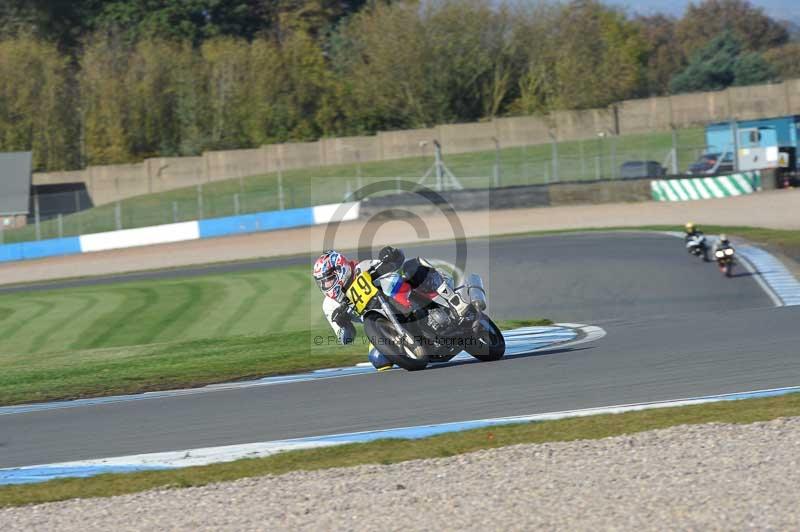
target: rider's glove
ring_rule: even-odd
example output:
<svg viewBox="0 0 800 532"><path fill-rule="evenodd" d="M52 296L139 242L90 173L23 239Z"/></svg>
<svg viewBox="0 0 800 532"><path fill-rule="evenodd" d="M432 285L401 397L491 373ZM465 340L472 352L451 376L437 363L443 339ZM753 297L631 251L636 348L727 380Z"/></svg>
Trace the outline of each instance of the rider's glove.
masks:
<svg viewBox="0 0 800 532"><path fill-rule="evenodd" d="M403 251L391 246L386 246L379 252L379 260L385 265L387 270L397 270L403 265L405 258Z"/></svg>
<svg viewBox="0 0 800 532"><path fill-rule="evenodd" d="M350 323L351 321L349 317L348 312L344 305L338 307L332 312L331 316L331 320L335 323L339 325L340 327L344 327Z"/></svg>

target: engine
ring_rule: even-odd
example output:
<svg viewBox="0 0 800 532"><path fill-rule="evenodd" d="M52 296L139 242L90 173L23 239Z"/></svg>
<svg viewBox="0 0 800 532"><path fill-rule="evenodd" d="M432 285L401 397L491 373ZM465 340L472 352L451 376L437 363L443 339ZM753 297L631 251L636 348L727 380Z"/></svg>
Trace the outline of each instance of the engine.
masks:
<svg viewBox="0 0 800 532"><path fill-rule="evenodd" d="M447 328L450 324L450 317L448 311L442 308L434 308L430 310L429 309L427 322L430 328L438 332Z"/></svg>

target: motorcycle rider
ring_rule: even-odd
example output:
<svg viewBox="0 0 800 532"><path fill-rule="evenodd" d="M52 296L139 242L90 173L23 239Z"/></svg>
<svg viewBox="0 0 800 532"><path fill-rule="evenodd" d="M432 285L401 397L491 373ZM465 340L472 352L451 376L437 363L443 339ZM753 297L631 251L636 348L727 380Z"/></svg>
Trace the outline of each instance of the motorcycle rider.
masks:
<svg viewBox="0 0 800 532"><path fill-rule="evenodd" d="M356 332L352 321L360 318L352 309L345 292L354 278L362 272L378 265L374 280L388 298L392 299L402 307L411 307L410 296L412 290L430 297L435 296L439 276L433 275L430 268L417 259L406 260L402 250L387 245L380 251L378 260L366 260L359 262L349 260L341 253L335 250L327 250L315 261L313 275L317 285L325 296L322 305L323 312L341 344L345 345L354 342ZM369 360L378 371L392 368L392 363L372 347L369 353Z"/></svg>
<svg viewBox="0 0 800 532"><path fill-rule="evenodd" d="M704 233L697 228L695 224L691 222L687 222L685 225L685 240L687 252L692 253L693 249L697 244L695 242L704 239ZM704 261L708 262L708 249L704 241L700 243Z"/></svg>
<svg viewBox="0 0 800 532"><path fill-rule="evenodd" d="M720 250L733 249L733 247L728 238L726 234L720 234L718 240L714 244L713 248L712 255L716 256L716 252Z"/></svg>
<svg viewBox="0 0 800 532"><path fill-rule="evenodd" d="M687 242L691 239L695 237L704 236L703 232L699 230L699 228L692 222L687 222L685 225L685 241Z"/></svg>

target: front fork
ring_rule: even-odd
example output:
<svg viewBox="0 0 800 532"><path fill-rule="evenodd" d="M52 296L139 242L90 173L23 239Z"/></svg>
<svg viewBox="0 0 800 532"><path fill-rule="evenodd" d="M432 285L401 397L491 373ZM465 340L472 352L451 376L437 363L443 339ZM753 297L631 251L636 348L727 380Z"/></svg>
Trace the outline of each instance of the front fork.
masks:
<svg viewBox="0 0 800 532"><path fill-rule="evenodd" d="M419 351L419 344L414 339L412 335L403 327L401 325L394 314L393 310L384 297L383 293L379 292L376 296L387 318L399 334L399 340L403 341L407 346L411 346L413 350L418 356L422 354Z"/></svg>

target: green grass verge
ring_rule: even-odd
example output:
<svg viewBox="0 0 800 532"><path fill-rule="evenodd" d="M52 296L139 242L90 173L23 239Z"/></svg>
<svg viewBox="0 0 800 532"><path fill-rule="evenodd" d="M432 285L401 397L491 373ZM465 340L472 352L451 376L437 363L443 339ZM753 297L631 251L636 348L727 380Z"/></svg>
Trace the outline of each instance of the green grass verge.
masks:
<svg viewBox="0 0 800 532"><path fill-rule="evenodd" d="M315 346L312 338L330 333L320 307L322 297L305 267L291 267L230 274L222 274L166 280L154 280L0 295L0 405L193 386L234 379L289 373L349 364L365 358L366 346Z"/></svg>
<svg viewBox="0 0 800 532"><path fill-rule="evenodd" d="M360 331L356 342L347 346L338 345L329 328L321 328L316 330L287 332L258 336L237 336L225 338L214 338L112 348L43 353L32 357L0 356L0 406L57 400L139 393L148 391L195 387L215 383L297 373L319 369L353 365L367 360L367 343ZM500 321L501 328L506 329L527 326L552 324L546 319Z"/></svg>
<svg viewBox="0 0 800 532"><path fill-rule="evenodd" d="M126 199L120 202L122 228L131 228L254 212L277 210L279 206L277 173L203 184L201 209L196 186ZM340 201L350 192L362 185L391 178L407 178L416 181L431 167L432 160L429 152L427 157L416 157L386 161L330 166L282 172L285 209ZM558 147L560 181L588 180L612 177L625 160L655 160L662 164L673 145L671 133L658 132L647 134L625 135L612 139L563 142ZM552 148L550 144L500 149L500 164L499 187L549 182L552 177ZM42 239L117 230L115 205L104 205L64 217L61 232L56 219L43 222L40 229ZM465 186L471 188L492 186L496 156L494 150L469 153L446 155L446 164ZM684 169L696 158L704 143L703 128L679 130L679 166ZM8 242L36 240L35 227L29 226L0 234Z"/></svg>
<svg viewBox="0 0 800 532"><path fill-rule="evenodd" d="M314 331L276 333L260 336L241 336L112 348L45 353L32 357L0 357L0 405L8 405L57 400L139 393L149 391L193 387L222 382L303 372L318 369L351 365L366 361L367 346L359 342L346 346L332 344L316 345L313 339L331 334L329 330L321 329Z"/></svg>
<svg viewBox="0 0 800 532"><path fill-rule="evenodd" d="M453 456L462 453L517 444L596 439L680 425L715 422L728 423L749 423L800 415L800 393L775 398L755 399L597 416L489 428L442 435L419 440L388 440L309 450L287 452L260 459L249 459L177 470L126 474L109 474L86 479L57 480L39 484L0 487L0 507L18 506L76 498L105 497L137 492L155 488L175 488L197 486L255 476L276 475L299 470L307 471L364 464L391 464L410 460Z"/></svg>
<svg viewBox="0 0 800 532"><path fill-rule="evenodd" d="M0 294L0 365L11 355L34 359L31 355L56 351L70 351L244 335L262 335L276 332L305 331L320 328L326 324L319 307L323 297L315 287L307 267L299 266L174 279L139 281L32 292Z"/></svg>
<svg viewBox="0 0 800 532"><path fill-rule="evenodd" d="M352 364L366 360L367 346L361 341L348 346L337 346L320 308L322 296L314 285L307 267L289 267L230 274L219 274L178 279L129 282L35 292L0 295L0 404L4 405L190 387L233 380L293 373ZM547 323L541 320L522 320L516 325Z"/></svg>

